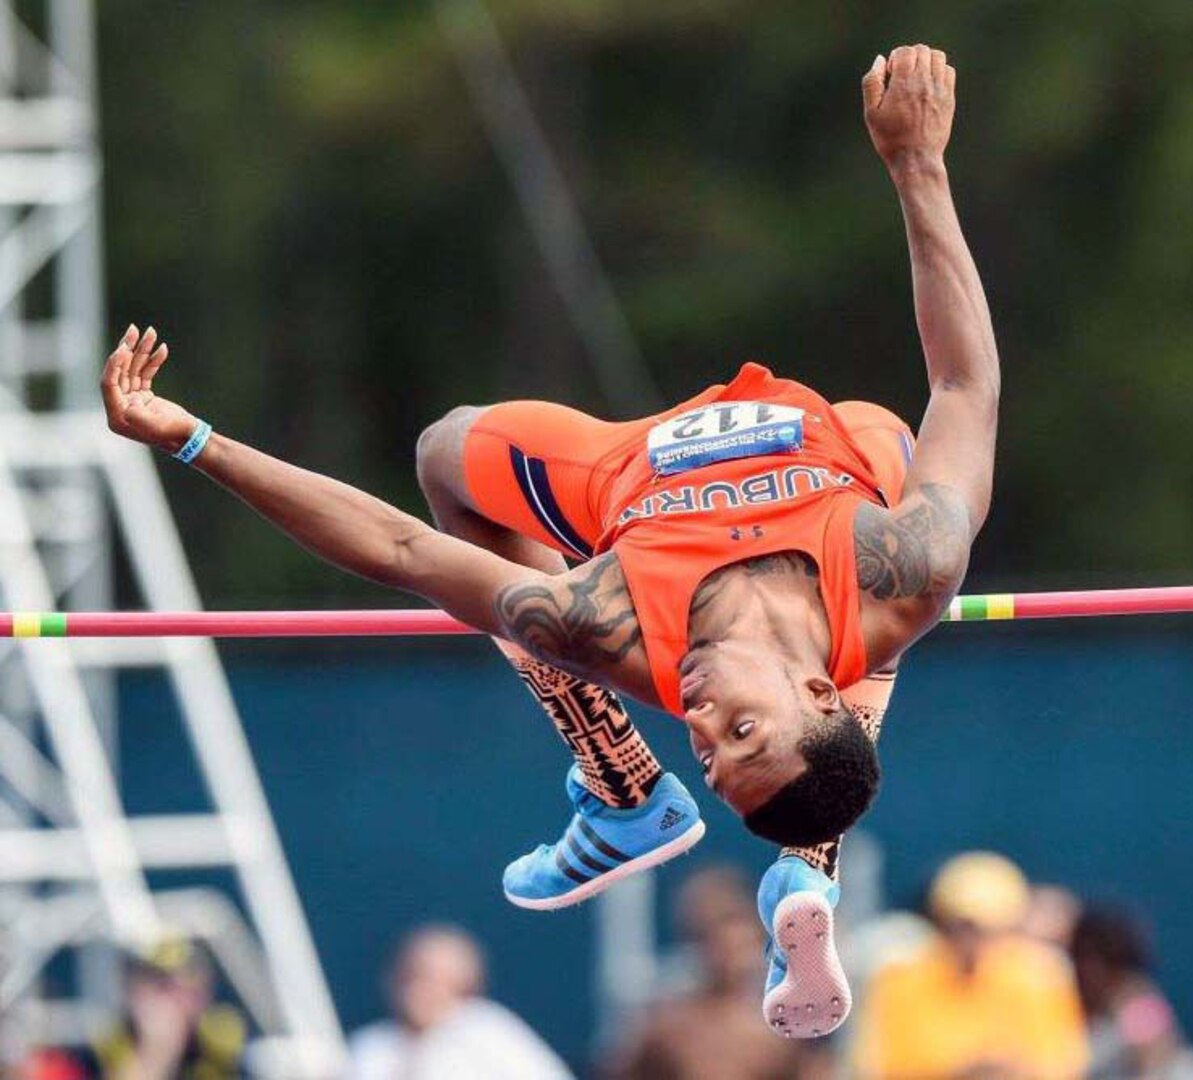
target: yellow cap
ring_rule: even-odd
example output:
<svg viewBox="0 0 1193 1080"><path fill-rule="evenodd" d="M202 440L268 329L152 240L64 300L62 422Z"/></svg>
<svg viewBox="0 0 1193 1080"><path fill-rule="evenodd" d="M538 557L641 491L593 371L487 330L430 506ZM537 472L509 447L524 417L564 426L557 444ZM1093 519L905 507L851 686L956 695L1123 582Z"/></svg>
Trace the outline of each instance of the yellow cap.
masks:
<svg viewBox="0 0 1193 1080"><path fill-rule="evenodd" d="M1029 885L1024 875L1014 863L999 854L988 852L968 852L950 859L937 873L930 891L930 907L938 918L968 921L984 929L994 931L1011 929L1019 925L1025 917L1029 901Z"/></svg>
<svg viewBox="0 0 1193 1080"><path fill-rule="evenodd" d="M203 961L194 944L187 938L176 935L167 935L151 942L136 953L132 958L135 967L165 976L174 976L193 969Z"/></svg>

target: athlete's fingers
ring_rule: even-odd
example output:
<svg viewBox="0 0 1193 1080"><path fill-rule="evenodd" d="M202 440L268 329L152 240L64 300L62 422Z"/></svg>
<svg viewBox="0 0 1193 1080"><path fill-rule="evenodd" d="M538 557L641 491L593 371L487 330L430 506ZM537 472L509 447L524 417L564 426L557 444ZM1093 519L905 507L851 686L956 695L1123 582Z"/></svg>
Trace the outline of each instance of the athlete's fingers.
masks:
<svg viewBox="0 0 1193 1080"><path fill-rule="evenodd" d="M908 74L915 68L915 51L913 47L907 46L899 46L891 52L888 65L891 76L900 76Z"/></svg>
<svg viewBox="0 0 1193 1080"><path fill-rule="evenodd" d="M119 385L119 378L116 372L113 362L109 359L101 385L101 392L105 407L110 418L120 413L123 405L124 397Z"/></svg>
<svg viewBox="0 0 1193 1080"><path fill-rule="evenodd" d="M120 410L124 396L127 391L127 370L132 357L131 346L137 341L138 333L136 326L131 324L118 346L108 358L101 379L101 389L106 407L113 410Z"/></svg>
<svg viewBox="0 0 1193 1080"><path fill-rule="evenodd" d="M934 49L931 52L931 71L934 83L940 83L944 81L947 64L947 56L942 50Z"/></svg>
<svg viewBox="0 0 1193 1080"><path fill-rule="evenodd" d="M119 357L125 353L129 353L137 340L138 332L135 325L130 325L118 343L117 346L109 356L105 365L104 377L116 370L119 363Z"/></svg>
<svg viewBox="0 0 1193 1080"><path fill-rule="evenodd" d="M145 330L139 343L130 366L130 387L134 392L146 388L142 373L148 363L158 339L157 329L151 326Z"/></svg>
<svg viewBox="0 0 1193 1080"><path fill-rule="evenodd" d="M932 67L931 50L927 45L921 43L915 46L915 70L925 76L929 75Z"/></svg>
<svg viewBox="0 0 1193 1080"><path fill-rule="evenodd" d="M949 65L945 69L945 84L951 95L955 90L957 72L953 66Z"/></svg>
<svg viewBox="0 0 1193 1080"><path fill-rule="evenodd" d="M122 346L126 347L130 352L134 351L140 338L140 331L136 324L130 324L118 346L118 349Z"/></svg>
<svg viewBox="0 0 1193 1080"><path fill-rule="evenodd" d="M878 54L871 67L862 78L862 87L864 108L868 112L878 107L883 97L887 67L887 62L883 54Z"/></svg>
<svg viewBox="0 0 1193 1080"><path fill-rule="evenodd" d="M139 377L148 360L157 341L157 330L151 326L146 329L139 342L133 356L129 374L134 378Z"/></svg>
<svg viewBox="0 0 1193 1080"><path fill-rule="evenodd" d="M141 333L134 323L132 324L118 352L120 354L118 367L119 387L123 394L127 394L131 388L130 373L130 367L135 351L140 341Z"/></svg>
<svg viewBox="0 0 1193 1080"><path fill-rule="evenodd" d="M101 388L106 394L109 389L118 389L120 360L119 356L122 346L118 346L117 350L108 356L103 369L100 382Z"/></svg>
<svg viewBox="0 0 1193 1080"><path fill-rule="evenodd" d="M154 378L168 357L168 345L163 341L151 356L141 374L142 389L149 389Z"/></svg>

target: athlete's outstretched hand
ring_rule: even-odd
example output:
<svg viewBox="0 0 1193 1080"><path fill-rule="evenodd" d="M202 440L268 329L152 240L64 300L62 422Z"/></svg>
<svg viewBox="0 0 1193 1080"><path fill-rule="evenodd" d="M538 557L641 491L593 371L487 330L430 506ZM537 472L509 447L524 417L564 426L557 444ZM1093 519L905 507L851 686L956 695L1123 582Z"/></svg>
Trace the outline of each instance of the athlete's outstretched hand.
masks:
<svg viewBox="0 0 1193 1080"><path fill-rule="evenodd" d="M151 383L169 355L165 342L158 343L156 331L151 326L142 334L135 325L130 325L114 352L109 356L102 375L101 386L109 428L118 435L174 453L186 444L197 424L196 418L179 406L154 394Z"/></svg>
<svg viewBox="0 0 1193 1080"><path fill-rule="evenodd" d="M896 47L888 59L879 54L862 81L865 120L875 147L890 169L909 159L941 160L950 135L954 111L955 69L948 65L945 53L922 45Z"/></svg>

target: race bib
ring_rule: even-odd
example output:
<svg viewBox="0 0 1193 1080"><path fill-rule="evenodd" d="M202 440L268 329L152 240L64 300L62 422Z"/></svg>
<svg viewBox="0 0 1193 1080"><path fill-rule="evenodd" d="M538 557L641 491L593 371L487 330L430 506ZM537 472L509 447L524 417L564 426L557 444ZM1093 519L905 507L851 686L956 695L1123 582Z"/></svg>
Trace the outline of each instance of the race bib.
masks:
<svg viewBox="0 0 1193 1080"><path fill-rule="evenodd" d="M716 403L701 409L673 417L651 429L647 442L649 460L656 474L669 475L720 462L755 456L797 452L802 448L804 409L767 403L739 401Z"/></svg>

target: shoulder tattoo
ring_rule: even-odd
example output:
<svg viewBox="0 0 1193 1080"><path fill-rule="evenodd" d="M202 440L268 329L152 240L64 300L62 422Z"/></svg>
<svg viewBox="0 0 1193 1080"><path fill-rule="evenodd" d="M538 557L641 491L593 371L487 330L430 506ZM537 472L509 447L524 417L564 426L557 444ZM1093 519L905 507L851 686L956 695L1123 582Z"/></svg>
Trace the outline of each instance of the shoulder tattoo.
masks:
<svg viewBox="0 0 1193 1080"><path fill-rule="evenodd" d="M619 664L641 643L641 631L628 589L615 556L611 551L546 585L543 580L509 586L500 592L495 603L497 617L509 636L534 656L580 675Z"/></svg>
<svg viewBox="0 0 1193 1080"><path fill-rule="evenodd" d="M867 503L860 507L854 520L854 537L858 582L861 589L879 600L951 596L960 585L967 564L970 535L968 511L960 495L946 485L924 484L902 505L888 512Z"/></svg>

